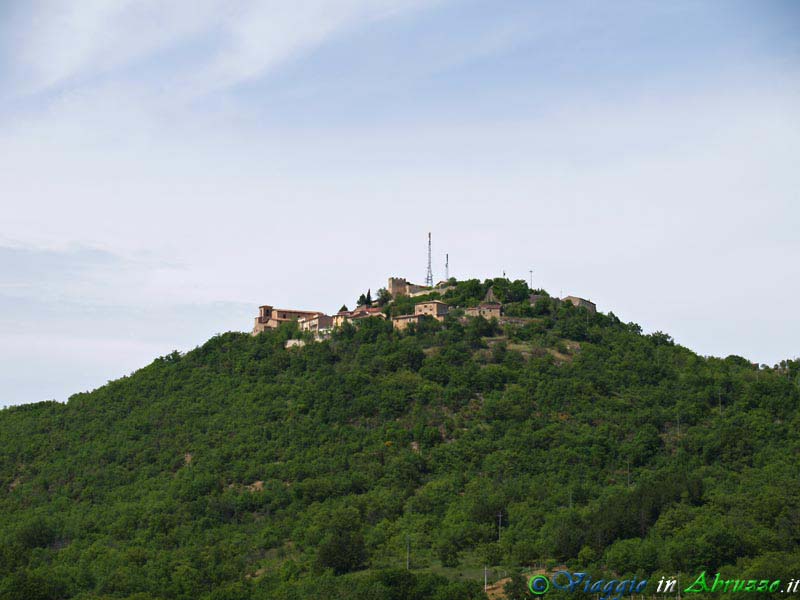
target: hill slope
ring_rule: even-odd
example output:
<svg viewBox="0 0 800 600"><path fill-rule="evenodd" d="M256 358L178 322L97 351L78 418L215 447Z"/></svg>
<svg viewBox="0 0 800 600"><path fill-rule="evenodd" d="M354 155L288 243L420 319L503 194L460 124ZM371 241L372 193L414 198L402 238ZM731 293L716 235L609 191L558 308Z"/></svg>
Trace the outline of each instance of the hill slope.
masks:
<svg viewBox="0 0 800 600"><path fill-rule="evenodd" d="M774 369L758 368L739 358L701 358L662 334L642 335L638 327L609 316L545 303L537 306L537 316L501 326L484 320L430 322L401 335L379 318L339 331L331 340L286 351L290 328L253 337L229 332L182 356L175 353L91 393L74 395L67 404L47 403L5 409L0 418L0 598L441 598L481 598L483 564L511 567L563 563L622 574L693 573L706 569L761 577L800 576L800 363L791 360Z"/></svg>

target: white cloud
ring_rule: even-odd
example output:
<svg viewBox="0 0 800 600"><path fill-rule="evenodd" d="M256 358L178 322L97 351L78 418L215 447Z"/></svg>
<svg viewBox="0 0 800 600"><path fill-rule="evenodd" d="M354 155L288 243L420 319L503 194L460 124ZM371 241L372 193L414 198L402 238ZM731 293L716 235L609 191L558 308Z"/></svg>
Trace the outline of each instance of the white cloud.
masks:
<svg viewBox="0 0 800 600"><path fill-rule="evenodd" d="M7 30L21 89L27 92L43 90L69 81L106 75L140 60L152 58L204 35L204 47L196 50L184 72L170 76L174 84L185 93L201 93L228 86L259 76L267 70L301 52L314 47L336 33L432 3L421 0L298 0L293 2L252 0L117 0L113 2L106 0L38 0L17 13Z"/></svg>
<svg viewBox="0 0 800 600"><path fill-rule="evenodd" d="M227 38L223 48L212 62L206 76L208 84L227 85L253 78L304 49L314 47L337 32L360 25L367 25L372 21L424 4L421 0L305 0L298 2L256 2L248 3L227 19L224 28Z"/></svg>
<svg viewBox="0 0 800 600"><path fill-rule="evenodd" d="M83 0L76 2L65 0L37 0L18 13L11 32L16 66L19 73L25 76L24 85L30 91L40 90L64 82L69 79L101 75L177 43L209 26L213 15L215 2L211 0L179 0L172 2L160 2L156 0Z"/></svg>

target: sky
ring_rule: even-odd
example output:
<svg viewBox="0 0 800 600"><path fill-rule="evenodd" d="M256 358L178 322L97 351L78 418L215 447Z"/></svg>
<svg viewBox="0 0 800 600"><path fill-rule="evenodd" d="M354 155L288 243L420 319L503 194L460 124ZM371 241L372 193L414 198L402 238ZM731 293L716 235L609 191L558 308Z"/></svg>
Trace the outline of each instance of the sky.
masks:
<svg viewBox="0 0 800 600"><path fill-rule="evenodd" d="M443 279L446 252L452 276L528 278L554 295L579 295L650 332L662 330L701 355L739 355L766 365L800 354L800 6L792 0L647 1L431 0L116 0L10 0L0 3L0 406L66 398L130 373L174 349L186 352L221 331L249 331L260 304L333 312L394 275L424 281L428 231L432 232L434 276Z"/></svg>

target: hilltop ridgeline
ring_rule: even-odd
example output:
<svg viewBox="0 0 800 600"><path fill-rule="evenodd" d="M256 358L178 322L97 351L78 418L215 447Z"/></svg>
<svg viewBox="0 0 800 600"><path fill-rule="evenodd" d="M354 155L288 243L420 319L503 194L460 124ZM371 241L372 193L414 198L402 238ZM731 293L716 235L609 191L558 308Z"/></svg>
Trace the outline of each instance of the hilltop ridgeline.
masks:
<svg viewBox="0 0 800 600"><path fill-rule="evenodd" d="M306 336L293 321L254 336L228 332L185 354L173 353L95 391L72 396L66 405L50 402L0 410L0 599L113 598L218 600L328 598L450 599L483 598L483 565L491 574L561 564L619 576L734 571L738 577L789 578L800 573L800 360L762 368L734 355L724 359L700 357L662 333L648 335L615 317L544 297L531 305L527 285L521 300L502 297L506 319L465 318L457 309L399 330L383 317L343 323L318 343L286 349L286 341ZM393 305L402 314L421 299L398 296ZM454 307L470 304L443 294L441 299ZM487 291L479 281L474 293L481 302Z"/></svg>
<svg viewBox="0 0 800 600"><path fill-rule="evenodd" d="M562 299L552 298L543 290L530 290L524 280L511 281L504 278L487 279L483 283L476 279L458 282L455 278L440 282L434 286L426 286L410 283L404 278L389 277L387 288L380 288L374 301L369 290L359 297L355 310L349 310L344 304L336 314L328 315L321 311L275 308L271 305L261 305L252 330L255 336L263 331L276 329L285 323L296 322L301 332L310 333L313 339L326 339L332 331L346 323L357 323L361 320L374 317L390 319L396 329L403 330L412 325L417 326L421 320L432 318L441 322L452 309L458 316L493 318L500 319L504 316L530 317L550 311L551 305L567 302L576 307L584 308L592 314L596 313L596 305L591 301L574 296L568 296Z"/></svg>

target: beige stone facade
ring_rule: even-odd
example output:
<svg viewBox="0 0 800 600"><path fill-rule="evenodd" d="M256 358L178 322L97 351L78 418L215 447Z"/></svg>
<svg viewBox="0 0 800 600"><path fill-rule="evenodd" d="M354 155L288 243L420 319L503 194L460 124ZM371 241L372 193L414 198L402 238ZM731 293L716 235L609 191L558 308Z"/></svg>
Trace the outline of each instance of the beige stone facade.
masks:
<svg viewBox="0 0 800 600"><path fill-rule="evenodd" d="M571 296L564 297L562 301L570 303L577 307L582 307L587 309L592 314L596 313L596 307L595 303L585 299L579 297Z"/></svg>
<svg viewBox="0 0 800 600"><path fill-rule="evenodd" d="M346 322L358 321L358 320L370 317L387 318L380 307L359 307L351 311L342 311L332 316L332 327L340 327Z"/></svg>
<svg viewBox="0 0 800 600"><path fill-rule="evenodd" d="M324 315L319 311L305 311L290 309L279 309L274 308L270 305L264 305L259 307L259 315L255 319L253 334L255 335L269 329L275 329L282 323L292 321L296 321L302 318L307 318L318 315Z"/></svg>
<svg viewBox="0 0 800 600"><path fill-rule="evenodd" d="M431 300L433 301L422 302L415 305L415 315L428 315L440 321L443 321L450 307L445 303L438 300Z"/></svg>
<svg viewBox="0 0 800 600"><path fill-rule="evenodd" d="M255 324L253 330L253 336L268 329L276 329L282 322L297 321L300 331L312 333L316 338L322 337L336 327L340 327L346 322L355 322L361 319L372 317L387 318L380 307L369 307L363 306L351 311L342 311L332 316L323 313L319 311L304 311L289 309L276 309L269 305L259 306L259 316L255 318Z"/></svg>
<svg viewBox="0 0 800 600"><path fill-rule="evenodd" d="M500 319L502 306L500 303L492 302L483 302L475 307L470 307L465 309L465 315L475 317L481 316L487 319L496 318Z"/></svg>
<svg viewBox="0 0 800 600"><path fill-rule="evenodd" d="M411 315L403 315L397 316L392 318L393 328L401 331L406 329L411 323L418 324L423 317L423 315L417 314Z"/></svg>
<svg viewBox="0 0 800 600"><path fill-rule="evenodd" d="M427 293L431 290L425 286L411 283L404 278L396 277L389 277L388 282L387 289L392 297L394 298L400 295L411 296Z"/></svg>
<svg viewBox="0 0 800 600"><path fill-rule="evenodd" d="M301 331L309 332L318 337L330 331L333 326L333 317L322 313L311 316L305 317L298 319L298 325Z"/></svg>
<svg viewBox="0 0 800 600"><path fill-rule="evenodd" d="M414 314L406 315L400 315L392 318L394 328L398 330L404 330L412 323L418 324L423 317L429 316L439 321L443 321L450 307L447 304L438 300L433 300L415 304L415 310Z"/></svg>

